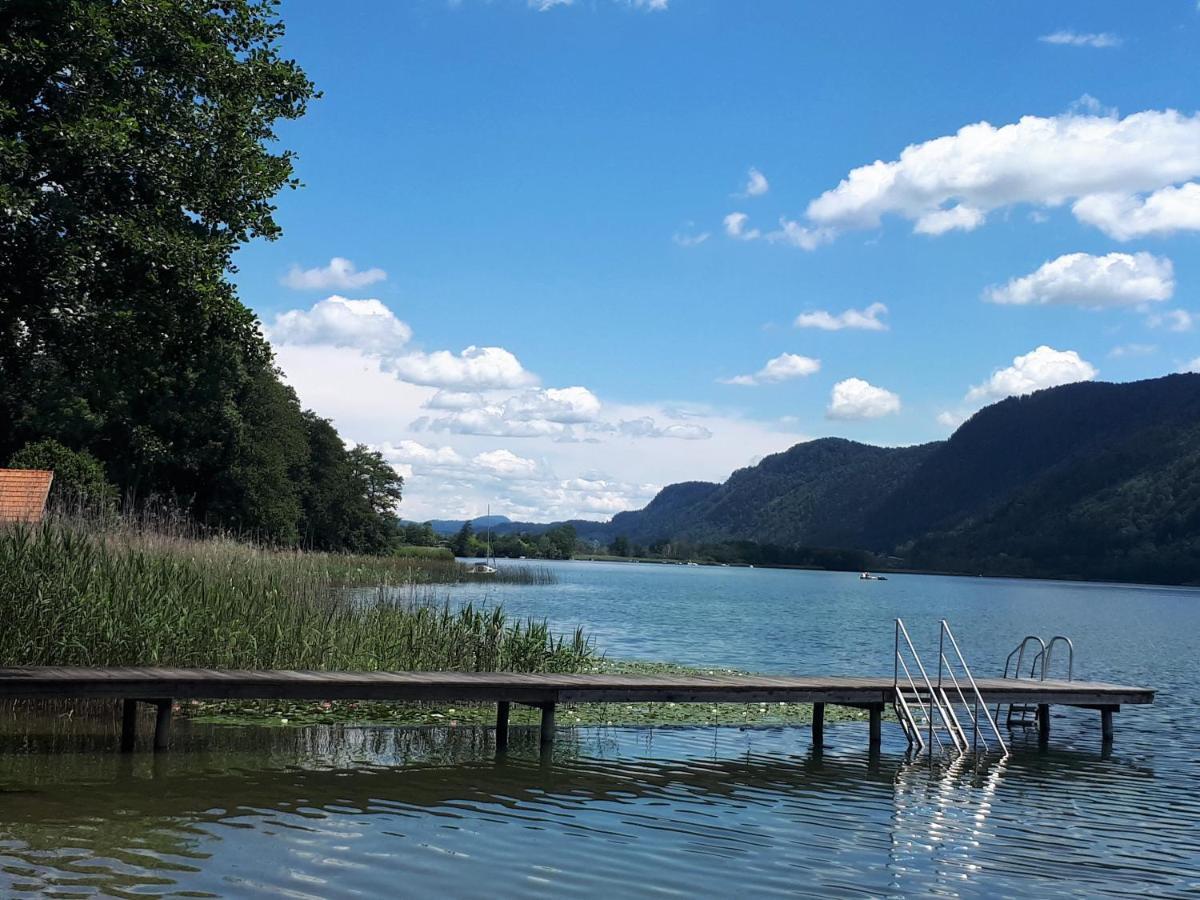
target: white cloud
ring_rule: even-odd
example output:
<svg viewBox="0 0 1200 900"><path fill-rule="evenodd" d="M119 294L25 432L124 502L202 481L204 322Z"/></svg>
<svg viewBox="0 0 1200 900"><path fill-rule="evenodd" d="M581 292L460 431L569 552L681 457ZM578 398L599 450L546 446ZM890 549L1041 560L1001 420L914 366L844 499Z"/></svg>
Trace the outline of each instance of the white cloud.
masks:
<svg viewBox="0 0 1200 900"><path fill-rule="evenodd" d="M464 391L456 391L441 389L423 405L428 409L447 410L460 410L480 407L485 405L485 400L480 392Z"/></svg>
<svg viewBox="0 0 1200 900"><path fill-rule="evenodd" d="M1079 220L1100 229L1112 238L1123 241L1150 235L1159 236L1185 230L1200 231L1200 184L1190 182L1179 186L1164 187L1144 197L1122 193L1105 193L1089 195L1075 202L1071 210Z"/></svg>
<svg viewBox="0 0 1200 900"><path fill-rule="evenodd" d="M965 401L970 404L985 404L1011 396L1028 394L1042 389L1075 382L1093 380L1099 371L1090 363L1082 359L1075 350L1061 351L1043 345L1026 354L1015 357L1011 365L995 371L987 381L970 389L966 394Z"/></svg>
<svg viewBox="0 0 1200 900"><path fill-rule="evenodd" d="M381 357L348 347L280 343L276 348L277 362L304 405L331 419L346 439L389 450L385 457L407 478L400 512L406 519L463 518L483 514L486 508L522 521L547 521L576 517L602 520L619 511L643 507L663 485L685 479L722 480L757 457L778 452L812 436L798 432L796 423L766 422L695 404L667 403L603 404L598 421L571 425L540 420L509 423L514 430L549 432L520 438L469 433L469 428L431 430L428 425L433 412L426 406L439 391L399 380L384 369ZM537 462L538 472L528 477L497 474L502 465L497 457L486 457L491 467L475 463L476 456L500 449ZM481 392L486 405L501 406L520 391ZM703 453L687 453L687 440L703 441Z"/></svg>
<svg viewBox="0 0 1200 900"><path fill-rule="evenodd" d="M602 408L599 399L590 391L583 387L575 386L564 388L552 388L541 390L529 391L511 398L503 404L502 414L507 418L529 421L538 419L567 424L595 421Z"/></svg>
<svg viewBox="0 0 1200 900"><path fill-rule="evenodd" d="M1184 365L1179 371L1181 373L1191 373L1200 374L1200 357L1197 357Z"/></svg>
<svg viewBox="0 0 1200 900"><path fill-rule="evenodd" d="M384 359L384 367L401 379L415 384L446 388L479 390L522 387L536 382L536 377L524 369L514 354L502 348L469 346L457 354L445 350L429 353L415 352Z"/></svg>
<svg viewBox="0 0 1200 900"><path fill-rule="evenodd" d="M752 375L740 375L725 379L720 379L721 383L736 385L751 386L766 383L775 383L816 373L820 368L820 360L796 354L784 353L779 356L771 359L757 372Z"/></svg>
<svg viewBox="0 0 1200 900"><path fill-rule="evenodd" d="M386 442L377 448L388 462L395 464L419 464L438 467L462 465L465 459L450 446L432 447L413 440L402 440L394 445Z"/></svg>
<svg viewBox="0 0 1200 900"><path fill-rule="evenodd" d="M693 231L694 223L688 221L685 231L676 232L672 237L672 241L677 245L681 247L688 248L697 246L703 243L709 239L710 233L706 231L697 233Z"/></svg>
<svg viewBox="0 0 1200 900"><path fill-rule="evenodd" d="M965 422L968 417L966 414L950 411L943 411L937 414L936 420L938 424L946 428L952 429L956 429Z"/></svg>
<svg viewBox="0 0 1200 900"><path fill-rule="evenodd" d="M1031 274L1010 280L1006 285L987 288L983 297L993 303L1019 305L1042 304L1074 305L1089 309L1123 306L1133 306L1170 299L1174 290L1173 266L1169 259L1142 252L1131 254L1113 252L1103 256L1095 256L1085 253L1071 253L1046 262Z"/></svg>
<svg viewBox="0 0 1200 900"><path fill-rule="evenodd" d="M653 418L647 416L631 420L621 420L615 429L622 435L638 438L665 438L687 440L707 440L713 437L713 432L703 425L687 423L675 423L659 426Z"/></svg>
<svg viewBox="0 0 1200 900"><path fill-rule="evenodd" d="M660 12L667 11L669 6L669 0L624 0L625 3L631 7L646 12Z"/></svg>
<svg viewBox="0 0 1200 900"><path fill-rule="evenodd" d="M510 478L528 478L537 475L540 468L537 462L531 459L519 456L506 449L498 449L477 454L472 460L473 464L490 473Z"/></svg>
<svg viewBox="0 0 1200 900"><path fill-rule="evenodd" d="M1061 45L1087 47L1100 49L1117 47L1121 45L1123 39L1110 33L1083 33L1070 30L1061 30L1052 33L1040 36L1038 40L1045 43Z"/></svg>
<svg viewBox="0 0 1200 900"><path fill-rule="evenodd" d="M1077 199L1077 216L1114 236L1151 225L1125 225L1106 216L1102 209L1118 209L1113 200L1098 201L1097 195L1118 195L1138 205L1138 196L1200 177L1200 115L1188 116L1173 110L1150 110L1122 118L1073 111L1052 117L1029 116L998 128L985 121L967 125L954 134L907 146L895 161L878 161L853 169L839 185L814 199L807 208L808 229L839 230L877 227L885 215L899 215L913 222L917 231L933 233L978 227L989 211L1019 203L1055 206ZM1145 215L1156 231L1179 227L1179 204L1191 211L1193 193L1188 188L1181 196L1171 195L1144 201L1151 208ZM1171 214L1157 212L1160 206L1174 210Z"/></svg>
<svg viewBox="0 0 1200 900"><path fill-rule="evenodd" d="M937 236L953 230L971 231L983 224L986 217L985 213L980 209L962 204L958 204L948 209L941 209L925 213L918 218L914 226L915 233Z"/></svg>
<svg viewBox="0 0 1200 900"><path fill-rule="evenodd" d="M354 290L386 279L387 275L385 271L379 268L371 268L360 272L350 260L340 257L333 257L327 266L303 270L294 265L282 279L283 284L296 290Z"/></svg>
<svg viewBox="0 0 1200 900"><path fill-rule="evenodd" d="M793 323L796 328L813 328L830 331L846 329L856 329L878 331L887 330L888 325L878 318L888 312L886 305L877 301L862 310L849 309L837 314L822 310L800 313Z"/></svg>
<svg viewBox="0 0 1200 900"><path fill-rule="evenodd" d="M748 172L746 183L741 196L748 197L756 197L764 195L769 192L769 182L763 173L756 168L751 167Z"/></svg>
<svg viewBox="0 0 1200 900"><path fill-rule="evenodd" d="M575 0L528 0L528 6L540 12L546 12L560 6L572 6Z"/></svg>
<svg viewBox="0 0 1200 900"><path fill-rule="evenodd" d="M827 418L846 420L870 419L900 412L901 401L897 394L873 385L863 379L851 378L839 382L832 388L830 404L826 412Z"/></svg>
<svg viewBox="0 0 1200 900"><path fill-rule="evenodd" d="M1175 309L1149 315L1147 319L1147 325L1152 328L1163 328L1170 331L1180 333L1192 330L1200 316L1183 309Z"/></svg>
<svg viewBox="0 0 1200 900"><path fill-rule="evenodd" d="M746 230L745 225L749 215L741 212L732 212L724 217L723 222L725 232L727 236L740 240L754 240L761 236L757 229Z"/></svg>
<svg viewBox="0 0 1200 900"><path fill-rule="evenodd" d="M271 341L278 343L348 347L381 354L398 350L412 338L411 328L392 313L383 303L376 299L353 300L334 295L316 303L308 310L293 310L277 315L267 330Z"/></svg>
<svg viewBox="0 0 1200 900"><path fill-rule="evenodd" d="M1158 351L1157 345L1139 343L1131 343L1113 347L1107 355L1111 358L1119 358L1136 357L1152 355Z"/></svg>
<svg viewBox="0 0 1200 900"><path fill-rule="evenodd" d="M834 230L829 228L813 228L802 225L797 221L780 218L780 228L765 235L766 239L772 243L781 243L810 251L823 244L830 242L835 236Z"/></svg>

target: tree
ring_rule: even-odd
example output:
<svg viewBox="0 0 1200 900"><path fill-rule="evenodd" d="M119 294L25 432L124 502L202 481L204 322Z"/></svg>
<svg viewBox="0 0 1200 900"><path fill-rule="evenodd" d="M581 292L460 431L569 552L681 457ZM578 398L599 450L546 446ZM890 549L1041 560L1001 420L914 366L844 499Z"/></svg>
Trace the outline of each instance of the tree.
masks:
<svg viewBox="0 0 1200 900"><path fill-rule="evenodd" d="M278 236L272 197L285 186L295 187L292 152L276 147L275 122L301 116L315 90L298 65L279 56L280 23L271 0L142 0L136 3L69 0L9 0L0 7L0 417L0 458L44 437L87 450L103 462L122 490L137 497L163 494L189 506L200 520L211 517L287 537L290 500L267 502L283 471L295 465L294 434L255 429L255 422L275 415L255 406L273 375L269 348L227 278L234 251L248 240Z"/></svg>
<svg viewBox="0 0 1200 900"><path fill-rule="evenodd" d="M620 535L615 538L610 546L610 554L617 556L625 557L629 556L630 548L628 539L625 535Z"/></svg>
<svg viewBox="0 0 1200 900"><path fill-rule="evenodd" d="M96 512L112 511L116 504L116 490L108 481L98 460L86 451L73 451L54 440L48 439L29 444L13 455L9 463L10 468L52 470L54 474L49 501L53 507Z"/></svg>
<svg viewBox="0 0 1200 900"><path fill-rule="evenodd" d="M471 555L472 547L473 528L470 521L465 521L451 542L451 548L455 556L464 557Z"/></svg>

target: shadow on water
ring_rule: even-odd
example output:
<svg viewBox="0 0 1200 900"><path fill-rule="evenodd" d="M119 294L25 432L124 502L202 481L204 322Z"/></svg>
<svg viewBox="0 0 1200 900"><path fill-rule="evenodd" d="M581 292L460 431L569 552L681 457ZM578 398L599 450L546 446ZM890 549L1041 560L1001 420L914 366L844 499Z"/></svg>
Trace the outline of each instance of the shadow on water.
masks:
<svg viewBox="0 0 1200 900"><path fill-rule="evenodd" d="M1154 778L1153 770L1126 759L1073 751L1020 752L1005 762L964 758L948 763L866 752L862 725L831 726L824 751L811 750L807 728L562 729L550 759L539 758L536 729L513 728L508 754L496 758L490 729L323 726L300 729L180 725L171 753L118 755L109 723L43 719L0 737L0 882L13 894L49 890L138 896L184 891L200 896L250 895L334 896L393 892L399 877L412 894L444 889L447 873L460 885L455 895L595 893L599 891L876 893L889 891L979 894L983 886L1026 892L1058 871L1101 892L1115 885L1114 853L1121 864L1119 891L1175 884L1191 843L1188 835L1161 831L1132 848L1127 836L1096 834L1079 807L1106 804L1118 818L1131 783ZM622 847L620 867L601 861L616 846ZM1028 864L1011 870L998 865L1015 854ZM1169 810L1142 809L1139 815L1168 818Z"/></svg>

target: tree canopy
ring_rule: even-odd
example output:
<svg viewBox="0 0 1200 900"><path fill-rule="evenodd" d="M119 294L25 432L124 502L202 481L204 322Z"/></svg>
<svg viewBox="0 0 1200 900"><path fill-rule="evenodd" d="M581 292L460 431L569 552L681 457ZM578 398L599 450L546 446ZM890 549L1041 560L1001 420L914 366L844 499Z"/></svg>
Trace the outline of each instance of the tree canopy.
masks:
<svg viewBox="0 0 1200 900"><path fill-rule="evenodd" d="M316 89L300 67L279 53L283 28L273 0L140 0L136 3L89 0L5 0L0 7L0 416L0 460L46 438L96 457L124 497L166 499L190 511L199 521L251 532L266 540L344 550L379 546L400 495L401 478L366 447L347 450L330 425L305 412L280 377L254 314L241 303L231 282L234 252L248 240L277 238L274 199L281 189L298 187L292 151L278 146L276 124L302 116ZM330 510L313 508L320 501L336 501Z"/></svg>

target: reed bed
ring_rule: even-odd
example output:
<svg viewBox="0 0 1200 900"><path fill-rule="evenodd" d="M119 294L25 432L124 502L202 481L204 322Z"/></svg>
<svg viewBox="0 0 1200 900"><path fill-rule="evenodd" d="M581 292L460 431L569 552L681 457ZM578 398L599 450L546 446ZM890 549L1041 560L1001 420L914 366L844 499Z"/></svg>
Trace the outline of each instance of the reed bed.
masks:
<svg viewBox="0 0 1200 900"><path fill-rule="evenodd" d="M176 534L126 528L94 529L59 521L36 527L0 528L0 665L143 665L350 670L494 670L563 672L585 670L595 659L592 646L580 631L569 637L554 636L543 621L509 621L501 608L452 608L444 598L439 602L435 586L472 579L465 567L451 560L416 557L369 557L271 550L224 539L197 539ZM536 584L553 578L548 571L502 567L489 581Z"/></svg>

